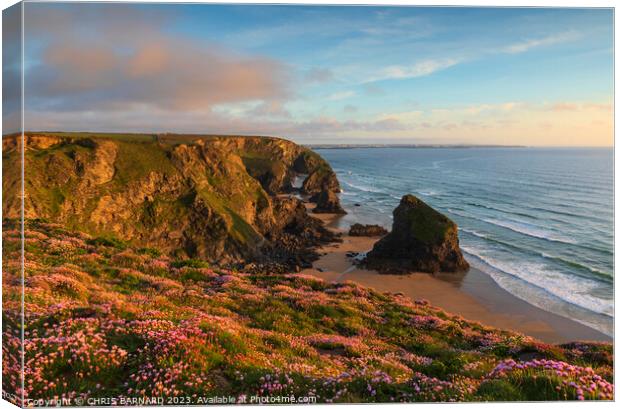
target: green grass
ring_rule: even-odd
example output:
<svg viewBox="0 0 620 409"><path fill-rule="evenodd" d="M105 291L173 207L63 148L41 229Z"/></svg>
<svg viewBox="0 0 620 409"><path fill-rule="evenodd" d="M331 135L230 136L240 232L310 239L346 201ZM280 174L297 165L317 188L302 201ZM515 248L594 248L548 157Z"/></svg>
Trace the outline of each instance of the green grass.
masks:
<svg viewBox="0 0 620 409"><path fill-rule="evenodd" d="M27 223L29 269L25 291L26 311L37 311L26 316L26 329L37 332L27 348L28 371L39 373L45 382L62 377L68 384L45 389L43 380L27 382L29 396L45 398L76 391L92 396L140 396L143 389L161 396L228 393L237 395L318 394L320 402L353 402L498 401L576 399L576 390L563 381L589 385L594 374L603 380L594 392L585 392L584 399L610 398L604 382L613 382L613 345L578 343L562 346L544 344L517 334L483 327L425 304L414 304L401 297L384 294L351 283L334 284L301 275L265 271L249 273L220 269L198 259L172 259L148 248L123 245L109 238L85 238L81 234L39 220ZM19 255L17 222L7 221L4 226L4 329L12 328L19 315L10 312L20 308L19 285L17 266L7 262ZM540 367L516 369L495 375L494 369L507 358L517 359L525 354L560 358L570 366L562 375ZM157 373L166 373L167 392L159 389ZM8 341L5 357L20 353ZM65 243L62 252L52 251L58 243ZM32 359L40 353L51 358L47 360ZM271 390L274 384L282 385L281 389Z"/></svg>

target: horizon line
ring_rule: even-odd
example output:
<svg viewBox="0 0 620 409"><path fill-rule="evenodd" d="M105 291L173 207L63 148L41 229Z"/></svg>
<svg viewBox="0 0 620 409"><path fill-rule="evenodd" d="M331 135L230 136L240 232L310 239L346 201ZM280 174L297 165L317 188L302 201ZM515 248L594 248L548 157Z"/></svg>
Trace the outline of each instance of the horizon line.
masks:
<svg viewBox="0 0 620 409"><path fill-rule="evenodd" d="M70 131L48 130L31 130L29 131L20 131L3 133L2 137L16 136L21 134L25 135L31 133L65 133L86 134L133 135L167 135L190 136L249 137L277 138L291 141L304 146L318 148L361 148L384 147L395 148L399 147L408 148L456 147L471 148L537 148L615 148L615 145L531 145L509 144L480 144L463 142L443 143L423 143L411 142L399 143L387 142L383 143L379 142L374 143L362 142L342 142L316 143L296 142L292 138L274 135L232 133L228 134L216 133L175 132L165 131L160 132L120 131L113 132L101 131Z"/></svg>

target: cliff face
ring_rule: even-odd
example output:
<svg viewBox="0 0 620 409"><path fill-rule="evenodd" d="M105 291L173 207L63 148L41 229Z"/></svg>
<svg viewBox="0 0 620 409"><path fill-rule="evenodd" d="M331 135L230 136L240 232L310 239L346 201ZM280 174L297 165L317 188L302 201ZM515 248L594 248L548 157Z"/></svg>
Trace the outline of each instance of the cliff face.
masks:
<svg viewBox="0 0 620 409"><path fill-rule="evenodd" d="M312 222L297 199L277 195L292 190L292 181L297 174L308 175L316 189L334 189L330 166L314 152L288 141L276 138L252 137L185 136L61 134L30 134L26 136L25 165L25 216L30 219L41 218L94 234L114 237L147 247L154 247L180 256L197 257L219 262L229 262L244 259L260 259L266 252L273 253L282 245L292 251L299 251L310 242L330 239L327 232ZM19 168L20 158L17 138L5 137L3 141L3 191L6 199L3 203L4 217L19 217ZM287 231L311 230L306 243L298 243L293 250L287 241Z"/></svg>

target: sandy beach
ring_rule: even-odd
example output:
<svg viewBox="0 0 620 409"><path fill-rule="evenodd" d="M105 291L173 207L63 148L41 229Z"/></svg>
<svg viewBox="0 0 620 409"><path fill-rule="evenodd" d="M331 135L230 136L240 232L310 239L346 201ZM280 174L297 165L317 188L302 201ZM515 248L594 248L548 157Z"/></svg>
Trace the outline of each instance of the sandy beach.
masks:
<svg viewBox="0 0 620 409"><path fill-rule="evenodd" d="M342 243L333 243L320 249L321 258L314 263L312 269L307 269L302 272L327 280L339 282L350 281L384 292L401 293L414 299L426 299L436 306L463 317L489 326L516 331L536 338L544 342L559 343L578 340L611 341L610 337L594 329L555 314L545 311L518 298L503 289L489 276L474 268L463 274L440 274L414 273L410 275L387 275L357 267L346 254L350 252L367 252L378 238L360 237L353 237L335 227L339 215L325 214L312 214L325 223L329 228L342 233ZM308 204L309 209L314 205Z"/></svg>

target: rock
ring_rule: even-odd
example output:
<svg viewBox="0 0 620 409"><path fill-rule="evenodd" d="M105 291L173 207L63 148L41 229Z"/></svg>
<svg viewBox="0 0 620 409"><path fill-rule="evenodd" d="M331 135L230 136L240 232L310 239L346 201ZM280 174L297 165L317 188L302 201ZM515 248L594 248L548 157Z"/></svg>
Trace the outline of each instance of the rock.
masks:
<svg viewBox="0 0 620 409"><path fill-rule="evenodd" d="M354 205L355 207L359 207L362 205L358 203L355 203Z"/></svg>
<svg viewBox="0 0 620 409"><path fill-rule="evenodd" d="M303 174L307 174L323 166L329 166L325 162L319 155L312 151L308 150L303 150L297 157L293 162L293 168L296 173Z"/></svg>
<svg viewBox="0 0 620 409"><path fill-rule="evenodd" d="M358 223L354 223L351 227L349 231L349 236L365 236L369 237L376 236L382 236L388 233L386 229L381 226L377 225L363 225Z"/></svg>
<svg viewBox="0 0 620 409"><path fill-rule="evenodd" d="M338 196L332 191L328 190L324 190L319 193L315 195L310 200L316 202L316 206L313 210L314 213L327 213L342 214L346 214L346 212L341 206L339 202Z"/></svg>
<svg viewBox="0 0 620 409"><path fill-rule="evenodd" d="M255 163L261 161L253 161L243 157L243 162L248 172L253 177L260 182L263 188L268 194L273 195L283 192L287 192L292 190L293 173L283 162L275 161L270 161L264 160L263 166L258 165Z"/></svg>
<svg viewBox="0 0 620 409"><path fill-rule="evenodd" d="M62 139L58 137L54 136L42 135L36 135L32 136L28 135L25 135L26 149L46 149L58 144L62 143Z"/></svg>
<svg viewBox="0 0 620 409"><path fill-rule="evenodd" d="M367 255L365 263L368 267L376 269L384 273L437 272L454 272L465 271L470 267L460 251L457 225L444 215L438 212L413 195L405 195L393 213L394 217L392 231L376 243L371 251Z"/></svg>
<svg viewBox="0 0 620 409"><path fill-rule="evenodd" d="M305 194L312 195L324 191L330 191L336 193L340 192L340 186L335 174L330 168L320 167L318 169L310 173L304 181L302 185L301 192Z"/></svg>
<svg viewBox="0 0 620 409"><path fill-rule="evenodd" d="M81 182L86 184L85 188L106 183L112 180L115 171L114 167L118 149L116 143L102 140L97 143L93 142L94 153L93 157L88 166L83 166L84 171Z"/></svg>

